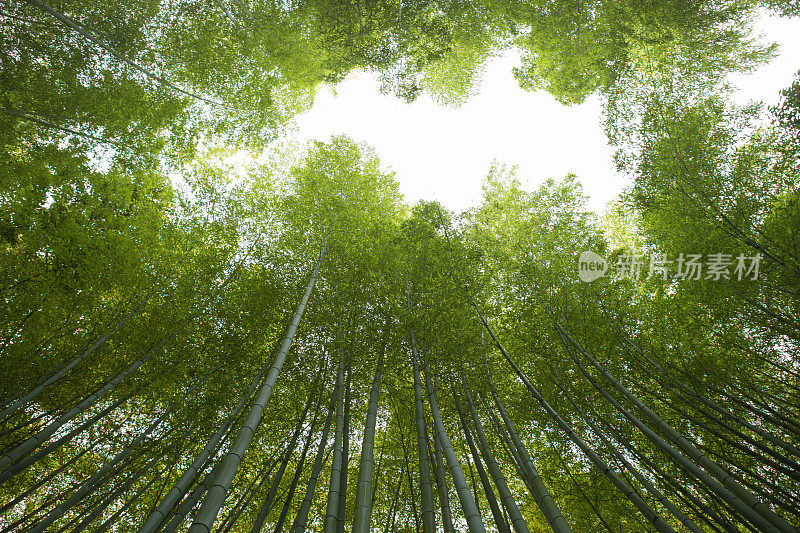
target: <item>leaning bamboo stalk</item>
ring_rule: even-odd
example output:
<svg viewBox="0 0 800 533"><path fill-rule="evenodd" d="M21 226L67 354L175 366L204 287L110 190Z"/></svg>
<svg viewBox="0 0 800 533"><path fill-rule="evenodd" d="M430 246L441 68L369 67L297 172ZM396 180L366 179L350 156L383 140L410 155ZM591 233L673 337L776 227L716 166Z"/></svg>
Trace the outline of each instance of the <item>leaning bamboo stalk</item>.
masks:
<svg viewBox="0 0 800 533"><path fill-rule="evenodd" d="M171 333L162 339L156 346L152 348L143 356L109 382L86 398L74 407L33 436L29 438L0 458L0 469L5 469L10 465L22 458L44 442L65 424L69 422L112 390L148 361L170 340L179 334L188 324L193 317L193 315L185 320L182 324ZM0 474L0 483L4 480L4 474Z"/></svg>
<svg viewBox="0 0 800 533"><path fill-rule="evenodd" d="M734 509L763 530L772 533L780 531L770 524L766 519L729 491L694 463L689 460L653 431L634 415L626 409L601 386L586 370L573 354L572 358L584 375L601 395L651 440L656 445L680 465L685 470L697 478ZM567 347L567 352L571 350Z"/></svg>
<svg viewBox="0 0 800 533"><path fill-rule="evenodd" d="M752 456L760 459L782 473L796 480L800 480L800 464L789 457L769 447L750 436L740 431L723 420L699 406L679 392L670 389L676 397L714 423L719 427L727 431L737 438L747 443L775 459L779 462L762 455L749 447L744 446L715 430L708 429L713 433L731 445ZM682 416L686 417L695 424L704 425L699 419L680 410L673 401L666 398L661 394L643 387L650 396L663 402Z"/></svg>
<svg viewBox="0 0 800 533"><path fill-rule="evenodd" d="M349 435L350 429L351 387L352 369L348 368L345 388L344 413L342 455L342 461L340 479L340 489L338 501L337 522L336 533L344 533L347 505L347 486L349 470L349 448L350 444Z"/></svg>
<svg viewBox="0 0 800 533"><path fill-rule="evenodd" d="M441 418L435 391L431 383L429 371L425 371L425 375L428 400L436 432L442 445L442 450L449 468L470 533L485 533L486 531L477 508L475 501L470 491L463 473Z"/></svg>
<svg viewBox="0 0 800 533"><path fill-rule="evenodd" d="M397 477L398 481L397 484L389 511L386 516L386 522L384 528L384 532L394 531L394 523L399 500L400 490L402 485L402 481L403 477L401 472Z"/></svg>
<svg viewBox="0 0 800 533"><path fill-rule="evenodd" d="M722 407L715 402L702 395L678 379L672 378L667 370L657 362L648 356L622 332L618 330L619 335L633 350L637 354L658 370L654 376L661 385L670 390L675 390L666 383L672 383L702 403L726 417L760 436L766 440L782 448L796 456L800 456L800 449L760 427ZM676 392L687 403L692 402L689 398ZM639 366L646 371L643 364Z"/></svg>
<svg viewBox="0 0 800 533"><path fill-rule="evenodd" d="M491 483L487 474L475 443L465 415L459 401L457 393L453 383L453 396L464 436L472 458L472 462L475 466L482 487L493 518L494 524L500 533L510 533L510 528L503 514L493 490ZM474 498L478 498L476 490Z"/></svg>
<svg viewBox="0 0 800 533"><path fill-rule="evenodd" d="M160 472L159 475L154 476L132 496L116 511L97 528L94 531L94 533L101 533L108 530L112 524L118 523L120 517L124 512L138 501L159 478Z"/></svg>
<svg viewBox="0 0 800 533"><path fill-rule="evenodd" d="M45 476L37 480L32 486L28 487L26 491L18 495L0 508L0 514L4 513L22 501L42 487L46 483L65 470L94 448L94 447L102 438L97 436L91 443L65 463Z"/></svg>
<svg viewBox="0 0 800 533"><path fill-rule="evenodd" d="M434 432L433 438L434 450L435 480L436 479L442 517L443 533L454 533L455 531L453 523L451 507L449 501L449 493L444 469L442 449L438 435Z"/></svg>
<svg viewBox="0 0 800 533"><path fill-rule="evenodd" d="M623 407L602 387L594 381L595 388L655 443L694 475L702 479L705 484L760 528L769 531L797 532L796 528L780 517L733 479L731 475L701 452L690 442L645 405L625 387L620 383L556 322L556 328L564 340L567 351L587 378L593 381L566 343L568 339L604 377L666 435L669 440L680 448L697 464L719 481L715 481L680 454L663 439L654 433Z"/></svg>
<svg viewBox="0 0 800 533"><path fill-rule="evenodd" d="M303 412L299 419L288 445L284 451L279 469L272 481L266 497L262 503L255 521L251 529L251 533L260 533L264 522L271 508L288 464L294 451L312 402L315 395L312 390ZM321 401L321 393L315 411L315 415L312 421L309 431L309 439L310 439L316 425L319 408Z"/></svg>
<svg viewBox="0 0 800 533"><path fill-rule="evenodd" d="M39 385L9 406L0 413L0 420L4 419L11 414L25 407L43 391L48 387L60 379L81 362L91 355L115 333L121 329L131 318L140 312L142 308L149 298L149 296L143 300L119 321L115 325L111 330L88 348L80 355L46 379Z"/></svg>
<svg viewBox="0 0 800 533"><path fill-rule="evenodd" d="M72 533L81 533L108 508L108 506L118 499L151 468L161 457L155 456L144 465L131 475L128 475L124 482L117 487L79 523L72 529ZM160 470L159 473L163 473L166 467Z"/></svg>
<svg viewBox="0 0 800 533"><path fill-rule="evenodd" d="M642 499L640 495L631 487L599 457L589 445L583 440L549 403L533 385L514 360L506 351L495 335L476 305L473 305L482 323L496 345L517 376L523 383L528 391L544 409L554 422L567 436L606 476L618 490L623 493L646 518L662 533L674 533L674 529Z"/></svg>
<svg viewBox="0 0 800 533"><path fill-rule="evenodd" d="M63 490L47 499L34 509L28 512L15 521L4 525L5 527L0 533L15 533L19 531L26 531L30 529L28 523L34 520L40 515L42 511L56 503L68 497L69 494L81 486L81 482L78 481L69 485Z"/></svg>
<svg viewBox="0 0 800 533"><path fill-rule="evenodd" d="M739 529L731 522L723 518L702 501L680 482L667 474L662 470L652 461L634 448L630 442L626 439L617 431L615 431L615 436L629 452L633 453L636 457L655 473L656 476L662 481L673 487L687 499L693 507L698 508L698 514L708 523L712 520L718 524L729 533L739 533ZM604 421L607 427L611 428L607 421Z"/></svg>
<svg viewBox="0 0 800 533"><path fill-rule="evenodd" d="M795 462L779 455L779 462L766 456L732 438L713 426L705 424L696 417L687 412L683 412L675 408L670 401L665 399L665 403L671 407L687 420L705 429L732 449L736 449L760 462L761 466L771 468L775 473L779 473L789 477L796 481L800 481L800 465L794 468ZM710 451L705 447L701 447L704 452L729 465L753 477L761 484L782 493L791 499L798 498L791 495L774 483L765 479L762 475L752 471L745 466L726 461L725 455L721 455L717 452ZM732 469L731 475L737 476ZM742 437L745 442L748 440Z"/></svg>
<svg viewBox="0 0 800 533"><path fill-rule="evenodd" d="M157 428L171 412L172 408L168 408L165 412L153 421L144 432L140 434L126 446L111 460L104 465L79 488L60 504L43 519L30 529L31 533L42 533L45 531L68 510L95 489L100 479L104 477L110 470L126 458L134 449L139 444Z"/></svg>
<svg viewBox="0 0 800 533"><path fill-rule="evenodd" d="M555 366L549 365L554 375L554 381L559 389L565 396L581 418L585 421L595 434L618 461L624 466L655 500L659 502L689 530L694 533L703 533L703 531L687 516L678 508L645 477L641 473L619 450L605 435L600 429L582 409L578 405L574 400L572 396L566 389L559 378Z"/></svg>
<svg viewBox="0 0 800 533"><path fill-rule="evenodd" d="M307 453L310 447L316 421L316 415L309 432L309 434L297 465L291 482L289 487L286 491L286 498L277 522L274 529L274 533L281 533L286 519L288 515L294 495L300 479L307 457Z"/></svg>
<svg viewBox="0 0 800 533"><path fill-rule="evenodd" d="M409 462L409 456L406 444L406 438L403 429L402 421L398 415L397 408L391 396L390 397L390 401L392 405L395 420L398 420L398 427L400 435L400 442L403 454L403 467L401 470L401 476L404 474L408 482L410 499L415 525L415 531L419 531L419 517L416 505L416 501L414 488L411 473L410 475L411 470Z"/></svg>
<svg viewBox="0 0 800 533"><path fill-rule="evenodd" d="M273 533L280 533L287 517L292 500L300 479L313 438L317 425L322 393L320 391L320 397L315 413L308 431L308 435L305 442L291 482L287 492L286 499ZM267 508L266 512L262 509L265 518L268 513L279 487L279 483L273 482L265 504ZM263 519L261 523L257 522L258 530L255 524L251 533L259 533Z"/></svg>
<svg viewBox="0 0 800 533"><path fill-rule="evenodd" d="M219 102L200 96L179 87L161 76L146 69L122 55L111 47L96 37L85 28L60 12L54 9L40 0L24 0L34 6L49 14L77 33L111 54L115 58L149 77L170 88L182 94L207 103L215 105L221 105Z"/></svg>
<svg viewBox="0 0 800 533"><path fill-rule="evenodd" d="M555 533L571 533L571 528L566 521L535 466L511 419L499 397L487 365L486 369L494 402L500 413L513 446L512 450L516 451L519 457L520 466L535 499Z"/></svg>
<svg viewBox="0 0 800 533"><path fill-rule="evenodd" d="M163 529L164 533L173 533L183 522L191 511L197 505L221 467L221 463L217 462L214 466L192 490L190 494L182 501L178 505L171 516L168 514L166 518L170 518Z"/></svg>
<svg viewBox="0 0 800 533"><path fill-rule="evenodd" d="M169 511L185 494L192 481L196 478L198 473L221 444L223 438L234 421L238 417L246 402L261 380L265 372L265 367L251 383L246 394L242 397L232 411L199 453L194 460L175 483L168 493L151 513L136 533L154 533L163 522Z"/></svg>
<svg viewBox="0 0 800 533"><path fill-rule="evenodd" d="M232 447L223 460L221 469L206 493L204 501L189 530L190 533L210 533L213 524L227 495L240 463L261 420L266 405L275 387L279 375L312 292L326 251L330 232L323 241L319 255L303 295L279 350L244 423L240 428Z"/></svg>
<svg viewBox="0 0 800 533"><path fill-rule="evenodd" d="M529 533L529 529L516 504L504 476L500 470L495 458L492 452L485 434L482 423L477 413L470 393L465 382L464 384L465 394L478 441L480 450L490 474L499 493L504 506L510 516L512 525L517 533Z"/></svg>
<svg viewBox="0 0 800 533"><path fill-rule="evenodd" d="M84 422L68 431L60 438L12 465L0 474L0 483L7 479L11 478L48 455L60 447L67 442L73 440L76 435L80 433L126 401L133 395L134 391L120 398L113 402Z"/></svg>
<svg viewBox="0 0 800 533"><path fill-rule="evenodd" d="M268 461L264 463L257 474L253 478L241 491L233 506L229 509L224 518L220 522L217 527L218 533L227 533L235 526L244 510L249 507L256 495L267 481L283 455L279 453L277 456L270 456Z"/></svg>

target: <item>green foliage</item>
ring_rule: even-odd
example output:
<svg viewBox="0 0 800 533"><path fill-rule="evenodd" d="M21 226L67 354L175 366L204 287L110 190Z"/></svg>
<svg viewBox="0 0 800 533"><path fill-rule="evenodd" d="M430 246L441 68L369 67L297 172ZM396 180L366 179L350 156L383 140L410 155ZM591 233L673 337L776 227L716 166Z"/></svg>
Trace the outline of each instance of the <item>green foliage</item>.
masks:
<svg viewBox="0 0 800 533"><path fill-rule="evenodd" d="M515 41L524 52L522 66L513 71L522 87L530 90L545 89L563 104L580 104L588 95L598 91L607 92L623 79L642 76L659 79L675 76L704 77L717 80L732 70L747 70L770 55L772 48L753 42L746 32L755 6L747 2L683 2L635 1L617 2L568 0L539 2L521 8L520 19L531 28Z"/></svg>
<svg viewBox="0 0 800 533"><path fill-rule="evenodd" d="M682 525L618 460L620 451L678 507L699 524L743 522L738 510L633 425L630 412L666 436L665 430L634 405L626 390L715 461L783 518L797 523L799 302L798 87L794 82L765 125L760 107L734 108L720 81L728 71L749 69L768 56L772 48L749 39L755 2L369 2L182 1L138 4L68 2L52 6L92 37L79 33L32 0L3 7L0 55L0 404L1 523L10 530L30 528L52 511L56 530L86 525L135 531L226 420L232 427L188 486L195 489L227 450L254 401L260 371L269 371L324 243L320 272L272 395L220 510L220 530L250 531L295 426L311 450L302 470L298 450L292 450L265 524L274 525L285 508L290 525L311 477L313 457L320 442L325 460L312 498L310 530L323 523L330 464L322 432L340 360L351 378L348 480L344 524L349 524L369 390L380 353L384 361L375 443L373 529L415 531L419 496L409 336L414 332L425 376L433 380L444 426L469 483L478 488L455 401L468 386L498 463L532 532L550 529L511 444L494 424L492 381L550 494L574 531L643 531L651 527L607 474L613 469L674 529ZM588 210L577 176L548 180L533 191L524 190L513 168L492 166L477 207L455 214L436 202L405 203L394 175L383 167L374 149L341 136L294 151L272 144L294 115L308 108L320 83L334 84L356 69L377 72L385 90L410 101L425 91L441 103L458 106L476 90L486 60L515 45L524 61L514 73L526 90L546 89L564 104L578 103L597 90L604 95L607 131L633 184L601 220ZM589 249L612 260L629 252L763 254L759 280L577 279L576 256ZM57 508L106 465L113 467L72 507ZM243 169L234 162L243 147L267 160ZM562 419L560 424L520 382L522 375ZM457 528L466 527L452 483L448 490ZM486 522L489 497L474 490ZM577 439L597 454L599 462L579 450ZM790 16L794 7L765 1ZM296 426L307 404L306 425ZM296 472L297 490L287 498Z"/></svg>

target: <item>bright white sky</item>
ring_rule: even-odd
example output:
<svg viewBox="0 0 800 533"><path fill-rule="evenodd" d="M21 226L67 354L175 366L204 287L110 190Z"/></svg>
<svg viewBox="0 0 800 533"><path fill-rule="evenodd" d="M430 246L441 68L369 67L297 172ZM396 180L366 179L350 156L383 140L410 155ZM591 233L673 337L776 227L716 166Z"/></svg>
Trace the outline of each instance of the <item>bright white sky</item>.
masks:
<svg viewBox="0 0 800 533"><path fill-rule="evenodd" d="M593 96L580 106L564 107L545 92L530 93L520 89L511 72L516 60L512 53L491 62L486 70L480 92L461 108L455 109L440 106L424 96L410 105L394 97L380 94L375 77L361 73L354 74L336 87L336 95L328 88L320 90L312 110L297 118L296 140L327 139L334 134L342 134L375 146L385 166L394 170L407 201L413 203L419 199L438 200L451 209L461 210L477 203L481 196L481 184L493 159L519 167L518 175L527 189L531 189L549 177L559 178L571 172L578 176L589 199L589 207L599 213L626 186L626 178L616 173L612 161L612 153L602 129L599 99ZM800 66L797 53L800 49L800 19L762 19L757 29L782 46L777 58L751 75L731 78L739 88L738 100L756 99L772 104L776 103L779 90L789 85Z"/></svg>

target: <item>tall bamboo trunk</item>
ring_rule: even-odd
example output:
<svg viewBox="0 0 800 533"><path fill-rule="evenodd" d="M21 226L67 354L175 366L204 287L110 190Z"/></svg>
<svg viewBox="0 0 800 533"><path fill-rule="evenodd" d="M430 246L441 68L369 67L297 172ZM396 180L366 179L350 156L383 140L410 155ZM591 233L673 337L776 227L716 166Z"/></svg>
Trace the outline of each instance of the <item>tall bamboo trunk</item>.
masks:
<svg viewBox="0 0 800 533"><path fill-rule="evenodd" d="M674 529L659 515L653 511L647 503L595 453L593 449L582 439L577 435L571 427L545 399L534 386L501 344L477 307L475 306L476 311L483 325L490 335L493 341L520 380L521 380L530 394L537 400L557 426L562 429L568 437L606 476L618 490L623 493L646 518L653 524L655 528L663 533L674 533Z"/></svg>
<svg viewBox="0 0 800 533"><path fill-rule="evenodd" d="M356 497L353 516L352 533L369 533L371 520L372 506L372 484L374 457L374 441L384 356L386 345L385 339L379 353L370 393L361 449L358 479L356 489Z"/></svg>
<svg viewBox="0 0 800 533"><path fill-rule="evenodd" d="M423 529L423 533L435 533L435 523L434 504L430 473L430 466L428 458L427 433L421 384L418 354L414 332L412 331L410 335L412 354L415 406L415 417L417 437L417 445L419 461L420 483L422 510L421 516Z"/></svg>
<svg viewBox="0 0 800 533"><path fill-rule="evenodd" d="M102 467L83 484L80 488L75 491L30 530L33 533L41 533L45 531L68 510L96 488L99 481L113 468L122 461L149 435L159 426L172 411L169 407L165 412L151 423L146 430L141 433L113 458Z"/></svg>
<svg viewBox="0 0 800 533"><path fill-rule="evenodd" d="M256 378L252 381L248 390L222 424L170 490L148 517L136 533L155 533L165 519L170 509L183 498L191 483L212 455L218 448L231 425L239 415L243 408L245 403L263 377L266 369L262 369Z"/></svg>
<svg viewBox="0 0 800 533"><path fill-rule="evenodd" d="M410 501L415 524L415 531L420 531L419 518L416 503L415 493L412 479L408 453L406 445L406 438L403 429L403 425L393 401L392 402L392 406L394 410L394 417L398 422L398 427L400 434L400 441L403 454L403 468L400 476L404 473L408 481Z"/></svg>
<svg viewBox="0 0 800 533"><path fill-rule="evenodd" d="M380 485L381 476L386 470L381 468L384 464L384 454L387 440L386 435L386 431L384 430L384 434L381 440L381 449L379 455L377 464L375 468L374 481L372 488L372 493L370 497L370 506L373 510L376 499L378 488Z"/></svg>
<svg viewBox="0 0 800 533"><path fill-rule="evenodd" d="M32 454L15 463L5 470L0 473L0 483L13 477L35 463L47 456L67 442L71 441L77 435L128 400L133 394L133 390L131 393L124 396L111 403L84 422L73 428L58 439Z"/></svg>
<svg viewBox="0 0 800 533"><path fill-rule="evenodd" d="M389 533L387 532L393 531L393 527L399 500L400 490L402 483L402 472L397 476L398 480L397 484L392 501L389 512L386 516L386 523L384 527L384 533Z"/></svg>
<svg viewBox="0 0 800 533"><path fill-rule="evenodd" d="M500 533L510 533L510 528L501 510L491 484L484 468L464 413L461 407L454 383L452 392L462 429L471 455L482 487L493 518L494 523ZM478 498L476 490L475 498Z"/></svg>
<svg viewBox="0 0 800 533"><path fill-rule="evenodd" d="M771 448L752 437L738 430L730 424L704 409L695 402L674 389L667 387L677 398L713 423L717 426L733 435L734 439L711 428L709 430L728 444L757 459L761 459L764 464L768 464L782 473L796 480L800 480L800 464L786 455ZM664 403L683 416L687 417L693 423L704 427L708 427L703 421L680 410L675 401L670 400L663 395L651 390L647 387L643 387L650 396ZM739 444L740 440L751 446Z"/></svg>
<svg viewBox="0 0 800 533"><path fill-rule="evenodd" d="M325 533L335 533L338 525L337 515L339 508L340 487L342 466L343 444L345 386L344 379L345 368L344 355L340 353L340 358L336 384L337 396L333 454L324 527Z"/></svg>
<svg viewBox="0 0 800 533"><path fill-rule="evenodd" d="M350 442L349 437L349 433L351 398L351 379L352 369L348 367L345 389L344 419L343 428L342 451L342 463L340 479L340 489L338 501L337 522L337 526L336 533L344 533L347 505L347 487L349 468L349 448Z"/></svg>
<svg viewBox="0 0 800 533"><path fill-rule="evenodd" d="M283 453L277 453L274 457L272 456L262 466L260 470L246 486L241 492L234 506L230 509L225 517L216 528L219 533L227 533L235 526L244 510L250 506L256 496L264 485L270 478L275 468L283 457Z"/></svg>
<svg viewBox="0 0 800 533"><path fill-rule="evenodd" d="M529 533L529 529L517 506L512 494L491 450L488 441L484 432L482 423L478 415L466 383L464 382L465 393L467 400L481 453L500 496L503 504L510 517L512 526L517 533Z"/></svg>
<svg viewBox="0 0 800 533"><path fill-rule="evenodd" d="M557 452L557 457L560 464L564 471L567 475L580 496L589 506L592 511L606 531L610 533L616 533L607 522L600 511L596 502L591 499L586 493L564 460L560 452Z"/></svg>
<svg viewBox="0 0 800 533"><path fill-rule="evenodd" d="M677 481L671 476L667 474L662 470L653 462L632 445L630 441L605 420L601 422L611 431L618 442L621 442L626 449L630 453L651 470L661 482L670 485L683 495L689 500L690 506L698 509L698 513L707 523L712 519L729 533L739 533L739 529L729 521L722 518L696 496L686 487L684 483Z"/></svg>
<svg viewBox="0 0 800 533"><path fill-rule="evenodd" d="M792 533L798 530L776 515L762 503L757 501L753 495L733 479L732 476L703 454L690 442L640 401L625 387L612 376L556 322L556 327L563 340L568 353L584 375L600 393L605 398L652 441L683 467L721 497L730 505L759 528L765 531L777 533L781 531ZM681 448L696 463L689 460L627 410L615 399L589 374L569 347L568 340L577 347L580 351L603 375L607 380L653 422L668 438L671 442ZM706 471L710 473L716 480L709 476ZM701 465L703 471L694 463Z"/></svg>
<svg viewBox="0 0 800 533"><path fill-rule="evenodd" d="M322 468L327 446L328 436L336 407L338 391L334 391L331 397L325 424L318 447L313 468L307 484L305 496L296 515L291 529L291 533L303 533L306 531L309 511L312 504L317 481Z"/></svg>
<svg viewBox="0 0 800 533"><path fill-rule="evenodd" d="M566 521L535 466L526 447L519 436L512 421L499 397L487 365L487 373L494 402L500 413L514 449L519 457L520 465L537 504L544 514L548 522L555 533L571 533L571 528Z"/></svg>
<svg viewBox="0 0 800 533"><path fill-rule="evenodd" d="M452 517L452 513L449 498L449 492L446 479L441 444L437 433L435 431L433 436L434 450L435 476L439 498L442 517L443 533L455 533Z"/></svg>
<svg viewBox="0 0 800 533"><path fill-rule="evenodd" d="M213 524L227 495L240 463L261 420L264 409L276 384L277 380L314 287L327 247L330 231L323 241L319 255L303 295L282 344L250 410L246 419L240 428L233 446L223 460L221 469L206 493L203 503L189 530L190 533L210 533Z"/></svg>
<svg viewBox="0 0 800 533"><path fill-rule="evenodd" d="M64 499L73 491L80 487L80 481L66 486L64 490L58 492L58 493L47 499L37 507L24 515L15 521L5 525L4 529L0 530L1 533L15 533L19 531L28 531L30 528L29 522L33 521L40 515L42 511L51 506L56 502Z"/></svg>
<svg viewBox="0 0 800 533"><path fill-rule="evenodd" d="M789 477L796 481L800 480L800 465L779 453L759 453L758 449L763 452L762 445L745 435L732 428L712 415L709 420L721 422L718 426L729 430L733 437L715 426L711 425L686 411L679 410L675 403L659 394L651 394L652 397L660 399L678 414L697 426L704 428L731 449L736 449L758 461L762 467L770 467L772 471ZM759 474L740 464L738 465L727 461L738 469L752 477L764 488L768 487L789 500L798 499L784 490L776 484L766 479L763 475ZM718 460L725 462L728 455L720 452L710 451L706 446L701 449ZM771 457L778 457L777 461ZM751 444L749 446L741 442ZM791 505L797 505L798 501Z"/></svg>
<svg viewBox="0 0 800 533"><path fill-rule="evenodd" d="M5 469L10 465L19 460L43 443L64 425L72 421L80 414L116 387L139 368L146 363L168 342L182 331L193 317L189 317L179 327L170 334L162 339L157 345L149 350L145 355L135 362L109 382L99 389L91 394L77 405L51 423L35 435L29 438L0 458L0 469ZM0 474L0 483L5 479Z"/></svg>
<svg viewBox="0 0 800 533"><path fill-rule="evenodd" d="M197 505L202 497L208 489L221 467L221 462L217 462L208 474L194 487L192 491L178 506L172 516L168 514L165 518L169 518L169 520L163 529L164 533L172 533L181 525L188 515Z"/></svg>
<svg viewBox="0 0 800 533"><path fill-rule="evenodd" d="M751 521L761 530L773 533L779 531L760 515L756 513L748 506L696 465L690 461L668 443L649 428L634 415L626 409L587 373L580 363L579 367L587 378L600 393L605 398L621 413L641 431L657 446L681 466L686 471L697 478L735 510L747 519Z"/></svg>
<svg viewBox="0 0 800 533"><path fill-rule="evenodd" d="M111 337L115 333L121 329L132 317L139 313L149 298L149 296L143 300L132 310L116 323L113 328L81 354L59 370L47 378L32 390L0 412L0 420L4 420L8 416L15 412L24 408L43 391L49 386L57 381L93 353Z"/></svg>
<svg viewBox="0 0 800 533"><path fill-rule="evenodd" d="M49 473L45 476L39 479L24 492L18 495L0 508L0 515L9 510L35 492L46 483L78 461L82 457L89 452L93 450L95 445L101 440L101 437L97 437L86 447L62 465Z"/></svg>
<svg viewBox="0 0 800 533"><path fill-rule="evenodd" d="M28 3L38 8L54 17L65 25L85 38L108 52L116 58L126 64L150 78L182 94L201 101L218 106L220 103L195 94L183 89L172 83L163 77L144 68L122 55L112 47L106 44L92 34L86 29L62 13L52 8L41 0L24 0Z"/></svg>
<svg viewBox="0 0 800 533"><path fill-rule="evenodd" d="M305 465L308 451L310 448L318 419L318 412L315 412L311 425L292 479L288 490L284 504L277 522L274 529L274 533L281 533L284 524L287 517L298 484ZM274 483L268 496L268 500L274 501L279 485ZM267 508L264 519L270 510Z"/></svg>
<svg viewBox="0 0 800 533"><path fill-rule="evenodd" d="M468 486L462 470L448 436L440 415L436 393L431 383L429 372L425 371L425 376L428 399L436 432L439 437L443 452L461 504L470 533L486 533L485 529L473 497Z"/></svg>
<svg viewBox="0 0 800 533"><path fill-rule="evenodd" d="M668 384L673 384L698 401L770 442L782 448L796 456L800 456L800 449L788 442L757 426L702 395L678 379L672 378L667 370L657 362L648 356L622 332L618 330L619 335L632 350L657 370L654 377L660 385L672 391L676 390ZM680 395L688 403L692 402L688 396ZM639 367L646 371L643 364Z"/></svg>
<svg viewBox="0 0 800 533"><path fill-rule="evenodd" d="M131 486L143 476L161 457L156 456L151 459L146 464L131 475L128 475L125 480L116 488L79 523L72 529L72 533L81 533L94 521L115 501L129 490ZM163 473L168 467L163 467L158 473Z"/></svg>
<svg viewBox="0 0 800 533"><path fill-rule="evenodd" d="M620 464L624 466L655 500L659 502L689 530L693 533L703 533L703 531L687 516L679 509L662 493L623 455L615 444L609 440L596 424L592 420L576 403L559 378L556 368L552 365L549 366L554 375L554 380L558 388L565 396L578 414L599 438Z"/></svg>
<svg viewBox="0 0 800 533"><path fill-rule="evenodd" d="M112 524L117 524L119 521L119 517L139 500L159 478L159 476L163 471L152 477L148 482L139 489L133 495L99 526L95 529L93 533L101 533L108 530Z"/></svg>
<svg viewBox="0 0 800 533"><path fill-rule="evenodd" d="M266 497L260 508L256 519L251 529L251 533L260 533L264 522L271 508L288 464L294 451L305 421L314 396L313 391L310 395L303 412L299 419L288 445L281 459L281 464L278 471L272 481ZM316 424L319 407L322 398L320 393L317 408L309 430L309 440ZM303 445L305 450L307 445Z"/></svg>

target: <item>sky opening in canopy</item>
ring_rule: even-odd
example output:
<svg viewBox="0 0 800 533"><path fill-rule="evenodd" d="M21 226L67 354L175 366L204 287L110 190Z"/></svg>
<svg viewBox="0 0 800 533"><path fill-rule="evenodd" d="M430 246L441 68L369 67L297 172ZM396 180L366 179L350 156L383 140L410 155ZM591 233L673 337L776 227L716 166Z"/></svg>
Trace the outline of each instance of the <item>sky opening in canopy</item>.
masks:
<svg viewBox="0 0 800 533"><path fill-rule="evenodd" d="M594 94L582 104L570 107L561 104L545 91L528 92L520 88L510 69L519 63L517 53L510 51L488 63L475 96L459 108L444 107L423 93L414 103L407 103L391 95L380 94L378 76L356 71L333 89L324 86L317 94L313 108L296 119L295 139L301 142L313 139L324 140L335 134L344 134L375 147L384 165L394 170L407 201L412 204L420 199L439 201L450 209L461 210L477 204L481 195L481 185L493 160L503 164L518 166L518 176L527 190L550 178L560 178L569 173L576 174L589 198L589 207L599 213L620 193L628 181L616 171L601 121L601 99ZM739 104L755 99L771 105L777 102L778 91L789 85L797 69L796 54L800 47L800 19L765 16L759 19L754 29L781 46L774 59L749 75L735 74L728 79L738 88L734 96Z"/></svg>

